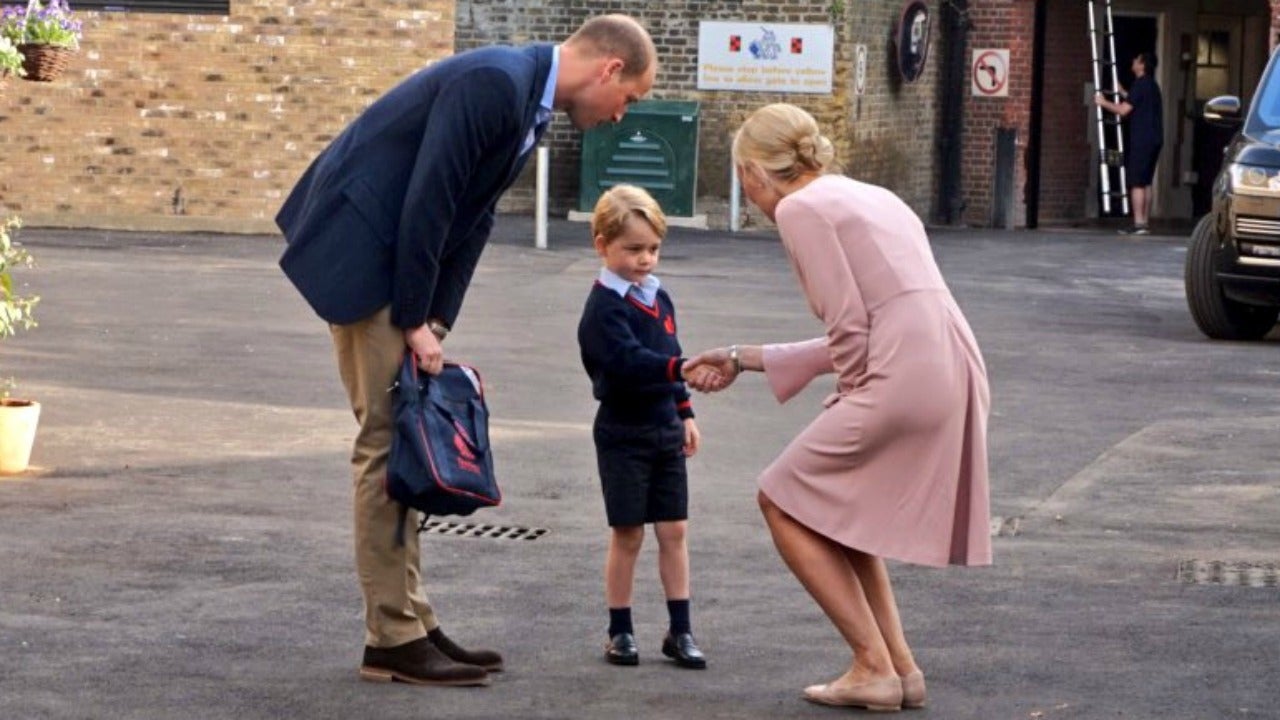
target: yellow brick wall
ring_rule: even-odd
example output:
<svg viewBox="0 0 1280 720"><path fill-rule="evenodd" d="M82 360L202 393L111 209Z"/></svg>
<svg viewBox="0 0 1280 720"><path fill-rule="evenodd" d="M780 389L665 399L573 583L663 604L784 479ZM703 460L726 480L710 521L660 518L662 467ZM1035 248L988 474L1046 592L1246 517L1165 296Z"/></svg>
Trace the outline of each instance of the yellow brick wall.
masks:
<svg viewBox="0 0 1280 720"><path fill-rule="evenodd" d="M83 45L63 76L51 83L9 80L0 97L0 213L19 212L30 225L141 229L184 229L238 232L276 232L272 219L287 192L311 160L346 123L407 74L454 51L454 3L448 0L372 2L365 0L232 0L229 17L141 13L78 13L84 21Z"/></svg>

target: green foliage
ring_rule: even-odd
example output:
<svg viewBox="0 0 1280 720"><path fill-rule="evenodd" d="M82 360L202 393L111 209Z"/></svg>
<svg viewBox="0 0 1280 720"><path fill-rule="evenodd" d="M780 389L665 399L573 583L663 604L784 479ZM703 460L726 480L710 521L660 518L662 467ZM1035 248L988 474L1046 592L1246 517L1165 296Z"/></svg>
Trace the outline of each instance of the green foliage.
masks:
<svg viewBox="0 0 1280 720"><path fill-rule="evenodd" d="M7 74L13 74L19 76L25 75L25 71L22 66L23 64L23 57L11 40L5 36L0 36L0 78Z"/></svg>
<svg viewBox="0 0 1280 720"><path fill-rule="evenodd" d="M11 41L14 45L31 44L43 44L77 49L81 31L81 22L75 19L66 0L48 0L43 4L37 0L26 7L15 5L6 6L0 12L0 35Z"/></svg>
<svg viewBox="0 0 1280 720"><path fill-rule="evenodd" d="M830 16L833 23L837 23L842 20L846 9L846 4L844 0L830 0L828 10Z"/></svg>
<svg viewBox="0 0 1280 720"><path fill-rule="evenodd" d="M15 290L11 271L18 267L31 267L34 263L28 251L13 240L13 232L21 226L21 220L16 216L11 216L0 225L0 338L10 337L20 330L31 329L37 325L31 313L40 298L34 295L19 295Z"/></svg>
<svg viewBox="0 0 1280 720"><path fill-rule="evenodd" d="M20 267L29 267L34 264L29 252L13 239L14 232L21 227L21 220L16 216L12 216L0 223L0 339L11 337L20 330L27 330L38 326L31 312L40 299L37 295L17 295L12 276L12 269ZM7 398L14 386L12 378L0 378L0 398Z"/></svg>

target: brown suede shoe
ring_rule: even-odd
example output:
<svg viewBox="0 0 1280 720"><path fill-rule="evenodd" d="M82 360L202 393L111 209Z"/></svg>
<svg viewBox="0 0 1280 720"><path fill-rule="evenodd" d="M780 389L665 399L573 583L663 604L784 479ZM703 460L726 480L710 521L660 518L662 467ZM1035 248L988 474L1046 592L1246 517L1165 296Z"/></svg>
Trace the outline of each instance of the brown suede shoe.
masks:
<svg viewBox="0 0 1280 720"><path fill-rule="evenodd" d="M361 679L373 682L388 682L397 681L422 685L479 686L489 685L490 679L485 669L472 665L455 662L439 650L426 636L405 644L389 648L365 647L362 664L359 671Z"/></svg>
<svg viewBox="0 0 1280 720"><path fill-rule="evenodd" d="M499 672L503 670L503 658L497 651L482 649L467 650L459 646L446 636L438 626L428 634L428 638L434 646L450 659L456 662L478 666L490 672Z"/></svg>

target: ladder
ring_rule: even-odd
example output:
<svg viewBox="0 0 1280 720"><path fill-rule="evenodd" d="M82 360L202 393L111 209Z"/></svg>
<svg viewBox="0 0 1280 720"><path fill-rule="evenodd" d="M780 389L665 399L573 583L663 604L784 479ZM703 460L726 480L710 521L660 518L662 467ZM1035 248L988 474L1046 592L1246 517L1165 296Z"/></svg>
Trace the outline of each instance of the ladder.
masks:
<svg viewBox="0 0 1280 720"><path fill-rule="evenodd" d="M1103 213L1111 213L1113 198L1119 200L1122 214L1129 214L1126 178L1124 164L1124 144L1120 117L1094 104L1098 133L1098 164ZM1088 0L1089 30L1094 88L1110 101L1117 101L1121 97L1115 52L1114 31L1111 8L1111 0ZM1099 28L1096 5L1101 5L1104 25ZM1106 87L1101 83L1105 80L1110 82Z"/></svg>

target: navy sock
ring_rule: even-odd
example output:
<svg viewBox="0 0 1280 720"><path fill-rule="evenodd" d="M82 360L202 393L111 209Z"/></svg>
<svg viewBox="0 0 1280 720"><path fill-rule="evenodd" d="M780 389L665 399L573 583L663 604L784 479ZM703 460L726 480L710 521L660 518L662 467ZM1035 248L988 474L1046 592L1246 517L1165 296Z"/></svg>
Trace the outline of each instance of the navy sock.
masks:
<svg viewBox="0 0 1280 720"><path fill-rule="evenodd" d="M670 619L670 631L673 635L681 633L691 633L690 608L690 599L675 600L667 599L667 606Z"/></svg>
<svg viewBox="0 0 1280 720"><path fill-rule="evenodd" d="M620 608L609 608L610 623L607 634L611 637L621 633L629 633L634 634L630 607L624 607Z"/></svg>

